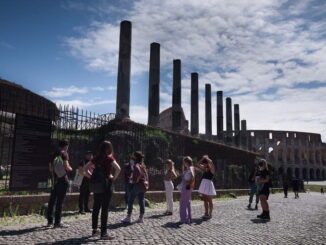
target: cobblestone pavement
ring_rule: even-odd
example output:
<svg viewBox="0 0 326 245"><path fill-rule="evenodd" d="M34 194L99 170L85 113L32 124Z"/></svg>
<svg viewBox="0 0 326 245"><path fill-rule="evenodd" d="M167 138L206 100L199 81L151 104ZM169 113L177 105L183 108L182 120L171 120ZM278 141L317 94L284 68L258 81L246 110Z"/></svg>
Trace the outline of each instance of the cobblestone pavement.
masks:
<svg viewBox="0 0 326 245"><path fill-rule="evenodd" d="M261 211L246 210L247 198L219 201L215 202L214 218L209 221L203 221L200 217L204 214L202 205L193 205L193 224L178 224L179 217L176 209L174 216L161 216L162 210L148 211L145 216L145 223L141 224L122 225L119 220L124 217L124 213L118 212L109 215L109 229L116 234L116 239L112 241L103 241L96 237L91 237L90 218L82 218L68 222L71 227L62 229L48 229L39 225L32 224L16 227L0 227L0 244L83 244L87 243L106 244L219 244L284 244L288 245L295 244L326 244L326 195L316 193L300 194L300 199L294 199L292 195L285 200L281 194L270 195L271 217L271 222L264 222L255 218Z"/></svg>

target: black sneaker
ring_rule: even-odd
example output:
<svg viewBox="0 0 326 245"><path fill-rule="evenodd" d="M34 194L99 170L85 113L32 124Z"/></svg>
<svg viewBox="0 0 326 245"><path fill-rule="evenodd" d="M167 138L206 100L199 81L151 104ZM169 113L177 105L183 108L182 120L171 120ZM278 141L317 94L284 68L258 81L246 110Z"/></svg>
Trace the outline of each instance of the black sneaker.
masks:
<svg viewBox="0 0 326 245"><path fill-rule="evenodd" d="M83 214L81 215L87 214L83 211L79 211L79 214Z"/></svg>
<svg viewBox="0 0 326 245"><path fill-rule="evenodd" d="M88 213L92 213L92 210L88 209L86 209L85 212Z"/></svg>
<svg viewBox="0 0 326 245"><path fill-rule="evenodd" d="M102 233L100 239L105 240L113 240L115 237L115 235L110 235L107 233L103 234Z"/></svg>
<svg viewBox="0 0 326 245"><path fill-rule="evenodd" d="M262 219L266 220L270 220L270 217L269 212L266 212L265 215L263 215Z"/></svg>
<svg viewBox="0 0 326 245"><path fill-rule="evenodd" d="M263 210L263 213L259 215L257 215L257 218L263 218L265 216L265 212Z"/></svg>
<svg viewBox="0 0 326 245"><path fill-rule="evenodd" d="M59 224L54 224L53 228L67 228L70 226L63 223L57 223Z"/></svg>
<svg viewBox="0 0 326 245"><path fill-rule="evenodd" d="M94 236L98 234L99 230L97 229L93 229L92 232L92 236Z"/></svg>

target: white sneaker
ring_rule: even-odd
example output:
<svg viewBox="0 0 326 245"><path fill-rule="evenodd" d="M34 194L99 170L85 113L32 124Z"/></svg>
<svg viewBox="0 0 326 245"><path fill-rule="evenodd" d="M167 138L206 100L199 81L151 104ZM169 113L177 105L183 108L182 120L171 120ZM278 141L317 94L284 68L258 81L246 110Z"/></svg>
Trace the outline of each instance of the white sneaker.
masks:
<svg viewBox="0 0 326 245"><path fill-rule="evenodd" d="M136 222L137 223L144 223L144 221L143 217L139 217Z"/></svg>
<svg viewBox="0 0 326 245"><path fill-rule="evenodd" d="M125 218L121 220L121 222L126 223L131 223L131 217L130 216L126 216Z"/></svg>

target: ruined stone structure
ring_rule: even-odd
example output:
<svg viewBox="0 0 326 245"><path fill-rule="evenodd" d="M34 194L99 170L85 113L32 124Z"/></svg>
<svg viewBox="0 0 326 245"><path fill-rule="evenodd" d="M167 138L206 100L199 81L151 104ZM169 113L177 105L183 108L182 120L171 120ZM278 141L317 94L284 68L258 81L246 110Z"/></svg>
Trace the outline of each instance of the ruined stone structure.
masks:
<svg viewBox="0 0 326 245"><path fill-rule="evenodd" d="M173 130L172 120L173 116L173 108L171 107L167 109L160 113L159 118L159 122L157 126L160 128L164 129ZM179 132L185 134L189 134L189 123L185 116L182 106L181 108L180 115L181 116L180 125L178 131Z"/></svg>
<svg viewBox="0 0 326 245"><path fill-rule="evenodd" d="M322 143L320 134L300 132L286 131L260 130L248 130L241 135L247 148L254 151L259 152L264 155L267 160L272 163L273 167L277 169L280 176L295 177L306 180L326 180L326 143Z"/></svg>

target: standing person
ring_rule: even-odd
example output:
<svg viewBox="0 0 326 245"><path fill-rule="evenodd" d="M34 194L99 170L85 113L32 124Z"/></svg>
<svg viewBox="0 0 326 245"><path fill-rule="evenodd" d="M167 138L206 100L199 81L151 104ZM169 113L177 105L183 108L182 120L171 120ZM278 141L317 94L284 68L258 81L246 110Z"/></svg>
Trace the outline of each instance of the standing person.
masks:
<svg viewBox="0 0 326 245"><path fill-rule="evenodd" d="M80 187L79 204L79 213L81 214L85 214L85 212L91 212L91 211L88 206L90 192L89 189L89 178L85 177L83 177L83 179ZM91 151L87 151L85 155L83 160L79 163L78 167L78 171L81 176L84 176L84 172L84 168L88 162L92 160L93 156L93 154Z"/></svg>
<svg viewBox="0 0 326 245"><path fill-rule="evenodd" d="M270 220L270 214L269 205L267 201L270 193L269 187L270 189L270 179L271 177L268 168L266 160L262 159L260 160L259 161L259 171L257 176L256 179L257 186L260 200L262 209L263 210L262 214L258 215L257 214L257 218L266 219L266 220Z"/></svg>
<svg viewBox="0 0 326 245"><path fill-rule="evenodd" d="M214 177L215 171L215 167L212 161L208 156L209 155L204 155L200 161L199 162L198 166L203 172L202 178L201 181L198 192L200 193L204 202L205 213L203 217L203 219L208 219L212 218L213 205L213 201L212 200L213 196L216 196L216 191L212 180Z"/></svg>
<svg viewBox="0 0 326 245"><path fill-rule="evenodd" d="M320 190L322 195L324 194L324 188L322 186Z"/></svg>
<svg viewBox="0 0 326 245"><path fill-rule="evenodd" d="M136 197L138 197L139 205L140 209L140 213L139 217L136 222L141 223L145 222L143 217L145 212L145 192L149 189L148 175L146 167L144 163L144 156L142 152L138 151L133 154L135 163L134 168L132 174L132 184L128 200L128 207L127 216L121 221L124 223L131 223L131 217L133 209L133 204Z"/></svg>
<svg viewBox="0 0 326 245"><path fill-rule="evenodd" d="M172 215L173 213L173 193L174 187L173 180L178 177L177 176L176 171L175 173L174 162L170 159L169 158L166 162L166 169L167 169L166 173L164 177L164 183L166 196L167 208L166 212L163 214L168 215Z"/></svg>
<svg viewBox="0 0 326 245"><path fill-rule="evenodd" d="M51 175L52 188L48 204L47 215L48 226L53 226L53 210L55 204L55 217L54 228L62 228L69 227L61 222L61 218L64 200L66 195L69 184L67 172L73 171L69 163L69 157L68 152L69 144L68 140L59 140L59 147L57 151L53 155L50 163L49 164L49 168Z"/></svg>
<svg viewBox="0 0 326 245"><path fill-rule="evenodd" d="M183 176L181 184L178 185L178 189L181 191L180 204L180 222L190 224L192 219L191 212L191 198L192 190L194 187L195 178L193 164L192 158L190 156L186 156L183 160L182 167Z"/></svg>
<svg viewBox="0 0 326 245"><path fill-rule="evenodd" d="M283 184L284 198L287 198L288 194L288 189L289 185L288 187L288 181L286 177L283 179Z"/></svg>
<svg viewBox="0 0 326 245"><path fill-rule="evenodd" d="M133 172L135 163L135 159L134 157L130 157L132 158L128 161L130 162L125 163L124 168L124 173L125 189L125 193L124 197L125 201L126 209L128 208L128 202L129 196L133 185Z"/></svg>
<svg viewBox="0 0 326 245"><path fill-rule="evenodd" d="M113 147L110 141L104 141L100 146L97 154L85 167L84 173L86 177L90 178L90 191L94 193L94 200L92 216L92 236L96 235L98 232L98 217L101 208L101 239L108 240L114 239L114 235L108 235L107 231L108 211L112 195L112 181L116 180L121 170L113 155ZM114 176L112 170L114 168Z"/></svg>
<svg viewBox="0 0 326 245"><path fill-rule="evenodd" d="M258 173L258 166L255 166L255 167L252 171L249 177L248 181L250 185L249 198L249 203L247 207L249 209L251 209L251 205L253 200L254 195L256 196L255 205L255 210L257 210L258 209L259 197L257 190L257 185L255 181L256 176Z"/></svg>
<svg viewBox="0 0 326 245"><path fill-rule="evenodd" d="M299 193L298 195L299 191L299 188L300 182L298 178L296 177L294 177L292 181L292 185L293 191L295 195L295 199L299 198Z"/></svg>

